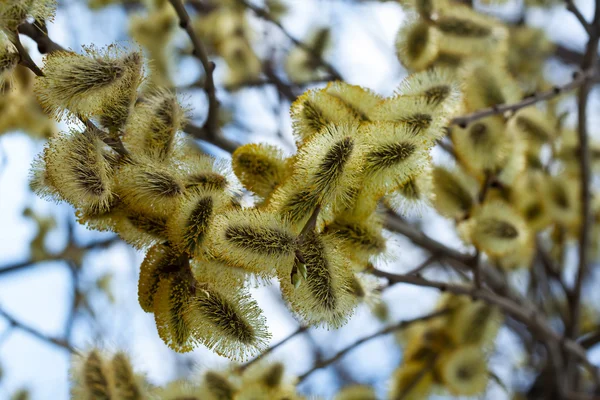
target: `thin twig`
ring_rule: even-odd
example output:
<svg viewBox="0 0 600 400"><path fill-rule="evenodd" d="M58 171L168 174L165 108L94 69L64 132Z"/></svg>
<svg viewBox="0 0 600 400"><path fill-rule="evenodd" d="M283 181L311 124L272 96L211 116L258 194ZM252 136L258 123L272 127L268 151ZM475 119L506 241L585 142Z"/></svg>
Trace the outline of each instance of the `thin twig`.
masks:
<svg viewBox="0 0 600 400"><path fill-rule="evenodd" d="M70 344L63 340L48 336L29 326L19 321L10 314L1 308L0 309L0 315L8 321L10 325L23 331L28 333L37 338L41 340L62 348L67 350L72 353L78 353Z"/></svg>
<svg viewBox="0 0 600 400"><path fill-rule="evenodd" d="M205 72L204 88L209 101L209 108L207 118L205 123L205 127L209 138L214 138L218 136L218 111L219 103L216 94L216 89L213 76L213 72L215 68L215 64L209 60L207 51L195 32L188 13L185 8L181 0L169 0L176 12L180 22L180 27L185 30L191 41L193 46L193 55L200 60Z"/></svg>
<svg viewBox="0 0 600 400"><path fill-rule="evenodd" d="M343 349L331 357L317 363L308 371L298 377L298 383L303 381L314 372L328 366L337 361L349 352L367 342L379 337L407 327L415 323L424 321L438 317L447 313L447 310L440 310L430 314L412 319L408 320L404 320L378 331L373 334L358 340L349 346Z"/></svg>
<svg viewBox="0 0 600 400"><path fill-rule="evenodd" d="M590 83L597 75L597 71L593 68L589 68L579 72L575 73L572 81L566 84L560 86L556 86L548 91L540 92L524 99L516 103L508 104L502 104L481 110L475 112L467 115L454 118L450 121L449 125L457 125L461 127L467 127L470 123L489 116L515 112L521 109L535 104L545 100L551 99L565 93L578 88L586 83Z"/></svg>
<svg viewBox="0 0 600 400"><path fill-rule="evenodd" d="M307 331L310 327L305 325L299 327L293 332L281 341L270 347L258 356L251 360L239 366L238 368L240 372L243 371L251 365L257 362L262 359L275 350L293 338Z"/></svg>
<svg viewBox="0 0 600 400"><path fill-rule="evenodd" d="M266 9L257 6L250 3L246 0L236 0L241 4L248 8L257 16L277 26L286 37L296 45L308 53L316 63L322 65L333 79L338 80L343 80L341 74L331 64L315 53L314 49L310 46L292 36L283 26L281 23L274 19Z"/></svg>
<svg viewBox="0 0 600 400"><path fill-rule="evenodd" d="M526 305L517 303L509 298L500 296L492 291L463 285L452 284L444 282L440 282L430 281L419 276L403 275L390 273L371 267L367 272L379 277L386 278L390 284L403 283L411 284L417 286L434 288L456 294L469 296L473 298L480 299L490 304L498 306L500 309L528 327L530 330L541 342L558 345L571 354L577 359L583 363L585 367L589 370L595 382L600 382L599 369L588 360L586 350L579 344L571 339L565 338L552 330L539 314L536 308L533 308Z"/></svg>
<svg viewBox="0 0 600 400"><path fill-rule="evenodd" d="M575 5L573 0L565 0L566 5L566 9L572 13L578 20L588 35L592 36L592 30L591 26L584 17L579 8Z"/></svg>

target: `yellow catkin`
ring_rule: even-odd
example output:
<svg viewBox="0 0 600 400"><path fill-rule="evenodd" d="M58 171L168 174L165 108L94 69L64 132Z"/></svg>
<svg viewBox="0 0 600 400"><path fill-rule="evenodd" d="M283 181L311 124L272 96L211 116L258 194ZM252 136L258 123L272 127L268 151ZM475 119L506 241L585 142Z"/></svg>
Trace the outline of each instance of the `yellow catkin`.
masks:
<svg viewBox="0 0 600 400"><path fill-rule="evenodd" d="M153 298L153 308L155 320L159 335L164 342L172 349L178 352L187 352L192 350L194 346L194 340L192 337L192 328L186 319L186 314L194 292L193 282L186 278L188 275L180 273L160 280Z"/></svg>
<svg viewBox="0 0 600 400"><path fill-rule="evenodd" d="M461 347L440 358L438 367L444 386L448 389L450 393L456 396L474 396L480 394L485 391L489 380L487 365L483 352L478 346Z"/></svg>
<svg viewBox="0 0 600 400"><path fill-rule="evenodd" d="M185 316L186 325L191 328L191 334L195 343L200 343L220 355L239 361L243 361L258 354L266 348L270 335L266 326L266 321L260 308L247 292L241 289L233 292L227 292L209 284L199 284L195 294L190 300Z"/></svg>
<svg viewBox="0 0 600 400"><path fill-rule="evenodd" d="M419 400L427 398L432 389L433 381L433 375L431 371L428 371L429 367L425 364L417 363L413 363L403 365L394 371L390 385L389 400Z"/></svg>
<svg viewBox="0 0 600 400"><path fill-rule="evenodd" d="M245 269L250 272L258 274L272 274L277 269L291 267L296 247L296 236L289 225L281 220L276 214L250 209L244 210L233 210L215 217L212 230L209 232L208 243L211 255L225 262Z"/></svg>
<svg viewBox="0 0 600 400"><path fill-rule="evenodd" d="M435 197L433 202L435 207L439 213L449 218L461 218L468 214L475 203L475 199L476 183L469 177L457 169L453 170L438 166L435 166L432 173Z"/></svg>
<svg viewBox="0 0 600 400"><path fill-rule="evenodd" d="M71 376L73 383L71 391L73 398L105 400L113 400L115 397L115 390L114 381L109 369L103 356L99 350L93 349L89 353L78 356L72 371Z"/></svg>
<svg viewBox="0 0 600 400"><path fill-rule="evenodd" d="M112 180L113 170L107 159L102 140L93 131L63 133L49 141L44 152L44 158L47 182L59 193L61 198L67 201L76 207L93 212L103 212L108 210L114 195L113 190L114 185Z"/></svg>
<svg viewBox="0 0 600 400"><path fill-rule="evenodd" d="M145 95L142 101L135 106L127 122L126 131L123 139L125 145L137 154L142 153L155 160L164 161L172 154L175 143L175 135L182 127L185 122L185 111L180 104L175 94L165 89L157 89Z"/></svg>
<svg viewBox="0 0 600 400"><path fill-rule="evenodd" d="M168 245L162 244L158 244L149 249L144 260L141 265L138 286L138 298L140 305L145 312L152 312L154 308L154 296L162 279L166 279L182 270L180 255Z"/></svg>
<svg viewBox="0 0 600 400"><path fill-rule="evenodd" d="M233 170L244 187L249 190L264 198L268 197L277 186L282 183L288 174L286 164L281 150L273 146L265 144L247 144L236 149L232 156L232 162Z"/></svg>
<svg viewBox="0 0 600 400"><path fill-rule="evenodd" d="M309 139L330 124L347 124L354 123L358 121L357 117L347 105L341 100L323 90L311 90L306 92L293 103L290 110L294 133L297 139L297 143L301 143Z"/></svg>
<svg viewBox="0 0 600 400"><path fill-rule="evenodd" d="M432 64L438 55L440 34L438 30L433 26L419 19L416 19L408 23L404 24L398 32L395 45L396 47L396 54L401 63L410 70L415 71L423 70Z"/></svg>
<svg viewBox="0 0 600 400"><path fill-rule="evenodd" d="M201 254L205 237L207 235L215 215L223 212L230 206L231 199L225 192L219 191L211 191L202 189L198 189L184 197L175 208L169 218L166 226L166 230L170 243L180 251L192 256Z"/></svg>
<svg viewBox="0 0 600 400"><path fill-rule="evenodd" d="M92 48L85 49L85 54L80 54L64 51L53 52L47 56L44 67L45 77L37 77L35 89L41 104L47 112L60 118L70 111L76 115L89 116L98 116L105 127L117 130L123 126L135 99L137 88L141 81L142 67L142 55L137 52L123 53L113 46L102 52Z"/></svg>
<svg viewBox="0 0 600 400"><path fill-rule="evenodd" d="M499 201L491 201L478 208L474 211L472 220L466 222L467 235L477 248L491 255L498 256L502 256L516 251L527 244L530 233L523 218L507 203Z"/></svg>
<svg viewBox="0 0 600 400"><path fill-rule="evenodd" d="M119 400L143 400L146 396L143 384L143 380L136 376L131 365L129 358L125 353L119 352L113 356L111 363L112 371L115 383L115 391Z"/></svg>
<svg viewBox="0 0 600 400"><path fill-rule="evenodd" d="M125 165L119 170L117 186L117 191L122 201L129 209L150 214L167 215L176 207L185 192L185 188L181 170L157 163L147 158L140 158L140 160Z"/></svg>
<svg viewBox="0 0 600 400"><path fill-rule="evenodd" d="M3 0L0 4L0 29L4 30L8 33L16 32L19 25L28 18L41 21L47 20L52 21L56 11L57 4L56 0Z"/></svg>
<svg viewBox="0 0 600 400"><path fill-rule="evenodd" d="M291 280L292 267L279 272L279 279L283 295L290 307L304 323L322 325L332 328L337 328L345 324L357 304L357 298L351 294L351 286L353 277L351 268L347 260L338 250L340 242L333 238L321 236L315 233L309 233L304 239L299 250L306 264L306 280L301 282L300 287L295 287Z"/></svg>

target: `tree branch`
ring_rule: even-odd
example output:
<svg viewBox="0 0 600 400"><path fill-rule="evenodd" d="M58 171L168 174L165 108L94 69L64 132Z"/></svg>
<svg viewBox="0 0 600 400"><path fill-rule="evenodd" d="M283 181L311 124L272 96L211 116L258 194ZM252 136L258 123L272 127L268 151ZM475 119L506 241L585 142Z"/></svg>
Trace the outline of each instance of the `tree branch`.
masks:
<svg viewBox="0 0 600 400"><path fill-rule="evenodd" d="M328 366L337 361L351 351L363 344L378 337L394 332L401 329L404 329L415 323L429 320L445 314L449 310L440 310L424 316L408 320L404 320L383 329L373 334L358 340L349 346L343 349L330 358L321 361L317 363L308 371L298 377L298 383L302 382L317 370Z"/></svg>
<svg viewBox="0 0 600 400"><path fill-rule="evenodd" d="M193 55L200 60L205 72L204 88L208 98L209 106L207 118L204 127L209 138L215 138L219 136L218 131L218 111L219 103L216 94L216 89L213 77L213 72L215 68L215 64L209 60L207 51L195 32L190 20L190 18L181 0L169 0L176 12L179 18L181 28L185 30L191 41L193 46Z"/></svg>

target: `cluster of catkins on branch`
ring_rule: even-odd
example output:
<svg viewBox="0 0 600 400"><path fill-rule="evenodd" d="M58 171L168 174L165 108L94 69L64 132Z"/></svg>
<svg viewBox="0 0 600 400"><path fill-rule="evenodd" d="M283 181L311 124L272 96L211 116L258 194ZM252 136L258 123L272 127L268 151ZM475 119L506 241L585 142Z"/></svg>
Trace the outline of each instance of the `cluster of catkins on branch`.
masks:
<svg viewBox="0 0 600 400"><path fill-rule="evenodd" d="M489 379L487 364L487 354L491 349L501 322L501 316L497 309L481 301L474 301L468 297L446 294L441 298L437 307L441 315L429 320L415 324L397 335L401 343L404 344L403 363L394 373L390 387L390 399L403 398L407 400L416 400L425 398L438 387L447 389L449 393L455 396L472 396L480 394L486 389Z"/></svg>
<svg viewBox="0 0 600 400"><path fill-rule="evenodd" d="M429 151L460 99L458 90L444 73L431 71L413 75L402 84L395 96L385 100L363 88L337 82L324 89L309 91L293 104L292 110L298 153L288 159L272 146L252 144L240 147L233 155L233 170L245 189L258 196L254 206L241 207L233 179L209 157L197 154L179 133L185 114L176 97L167 90L147 90L138 94L142 74L140 53L109 48L102 52L90 47L84 54L57 51L46 58L43 77L39 77L35 89L47 111L59 117L73 114L83 119L94 118L107 133L88 122L86 129L62 133L52 138L33 168L33 186L41 193L69 202L76 208L80 221L95 229L114 231L134 247L148 250L140 271L139 300L143 310L154 313L161 338L176 351L190 351L198 342L232 359L243 359L263 349L269 337L260 309L247 292L250 275L264 281L277 276L283 296L292 311L305 323L336 328L343 324L372 286L367 279L356 274L367 268L370 259L385 249L381 220L376 211L378 201L418 174L429 162Z"/></svg>
<svg viewBox="0 0 600 400"><path fill-rule="evenodd" d="M143 375L135 372L127 355L121 351L111 355L107 352L94 349L77 357L71 370L72 390L73 399L155 400L250 400L254 399L291 400L299 400L305 398L296 394L293 380L284 376L284 366L280 363L256 363L244 369L235 368L219 371L207 371L193 383L182 381L174 381L162 387L151 385Z"/></svg>
<svg viewBox="0 0 600 400"><path fill-rule="evenodd" d="M565 127L555 101L544 108L532 106L506 115L494 115L452 126L449 132L456 158L456 167L436 166L427 177L421 177L421 196L426 199L428 190L438 213L457 221L458 230L464 240L486 254L498 266L509 269L529 266L532 260L536 234L549 231L554 249L561 254L569 239L576 238L581 221L577 156L577 139L574 131ZM509 30L498 21L479 14L467 7L445 1L414 0L411 5L415 11L410 22L400 30L397 41L398 57L408 69L423 70L444 65L460 83L464 96L463 108L466 114L498 105L519 102L525 95L524 89L532 88L518 79L530 76L535 72L523 68L524 62L538 64L546 57L549 46L542 46L532 53L525 51L533 43L543 43L540 33L531 28L521 27L509 38ZM547 86L542 77L542 70L536 69L536 90ZM596 163L598 144L592 143L592 160ZM595 195L594 212L598 217L600 209Z"/></svg>

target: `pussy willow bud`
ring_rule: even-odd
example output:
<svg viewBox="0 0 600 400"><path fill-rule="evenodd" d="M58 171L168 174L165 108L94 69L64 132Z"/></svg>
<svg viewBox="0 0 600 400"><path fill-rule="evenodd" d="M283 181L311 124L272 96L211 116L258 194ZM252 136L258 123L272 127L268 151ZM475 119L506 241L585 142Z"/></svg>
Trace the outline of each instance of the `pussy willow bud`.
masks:
<svg viewBox="0 0 600 400"><path fill-rule="evenodd" d="M56 0L3 0L0 4L0 29L12 33L17 31L17 27L28 18L40 21L49 20L53 20L56 10Z"/></svg>
<svg viewBox="0 0 600 400"><path fill-rule="evenodd" d="M519 101L522 97L519 87L513 79L503 67L482 62L473 62L465 67L462 74L465 78L464 91L465 104L469 110L477 110L501 104L509 104Z"/></svg>
<svg viewBox="0 0 600 400"><path fill-rule="evenodd" d="M421 71L431 65L438 56L440 34L435 27L419 19L415 19L409 23L404 24L398 32L395 45L396 49L396 54L401 63L410 70L415 71Z"/></svg>
<svg viewBox="0 0 600 400"><path fill-rule="evenodd" d="M457 127L453 128L451 137L457 156L463 165L476 176L482 176L485 171L496 171L504 166L509 154L512 149L512 135L506 131L504 122L500 116L492 116L477 121L464 128Z"/></svg>
<svg viewBox="0 0 600 400"><path fill-rule="evenodd" d="M475 203L476 182L471 178L458 169L452 170L437 166L433 170L433 185L435 194L434 205L439 213L449 218L461 218L468 214Z"/></svg>
<svg viewBox="0 0 600 400"><path fill-rule="evenodd" d="M290 111L292 118L293 131L298 143L302 143L321 131L329 124L348 124L357 122L357 117L347 106L342 100L328 93L324 90L311 90L306 92L293 103Z"/></svg>
<svg viewBox="0 0 600 400"><path fill-rule="evenodd" d="M129 359L125 353L119 352L113 356L111 363L112 375L113 373L115 384L115 390L118 400L142 400L147 397L145 383L142 378L138 377L134 372Z"/></svg>
<svg viewBox="0 0 600 400"><path fill-rule="evenodd" d="M180 255L173 249L167 245L163 244L158 244L149 249L141 266L138 287L138 298L140 305L145 312L152 312L154 308L154 298L161 280L166 279L182 270Z"/></svg>
<svg viewBox="0 0 600 400"><path fill-rule="evenodd" d="M270 205L293 223L299 225L309 217L316 206L339 208L349 205L352 200L351 189L358 186L362 169L364 163L365 141L359 135L357 125L328 125L324 130L314 137L300 148L294 166L294 174L274 192Z"/></svg>
<svg viewBox="0 0 600 400"><path fill-rule="evenodd" d="M355 85L351 85L342 81L329 82L324 91L328 94L336 98L341 100L356 117L359 121L368 121L373 119L373 111L376 107L383 99L381 96L368 89Z"/></svg>
<svg viewBox="0 0 600 400"><path fill-rule="evenodd" d="M266 320L256 302L243 290L228 292L219 289L206 283L190 300L184 319L192 330L192 335L195 341L204 345L218 354L235 360L242 361L263 351L267 345L270 336L266 326Z"/></svg>
<svg viewBox="0 0 600 400"><path fill-rule="evenodd" d="M160 164L148 158L143 158L138 161L125 165L119 170L117 190L123 202L129 209L141 212L152 214L167 215L171 213L181 199L185 191L184 181L180 170Z"/></svg>
<svg viewBox="0 0 600 400"><path fill-rule="evenodd" d="M209 233L207 246L215 257L232 265L240 267L259 275L273 274L275 269L291 267L294 257L296 245L296 237L288 224L284 222L275 214L248 209L231 211L214 217L213 228Z"/></svg>
<svg viewBox="0 0 600 400"><path fill-rule="evenodd" d="M329 237L324 237L315 233L310 233L305 236L299 250L306 263L307 277L297 289L290 283L290 269L280 272L280 281L283 295L290 307L302 321L309 324L322 325L332 328L336 328L344 324L352 313L358 302L351 292L352 272L347 259L338 250L338 241Z"/></svg>
<svg viewBox="0 0 600 400"><path fill-rule="evenodd" d="M126 132L123 139L126 146L138 154L142 153L158 161L163 161L172 154L176 134L185 121L185 113L176 96L167 90L157 90L145 95L142 101L135 106L127 123Z"/></svg>
<svg viewBox="0 0 600 400"><path fill-rule="evenodd" d="M439 373L444 384L453 395L458 396L475 396L484 392L489 380L488 366L483 351L477 346L468 346L464 347L460 347L441 357L438 365Z"/></svg>
<svg viewBox="0 0 600 400"><path fill-rule="evenodd" d="M193 256L201 253L204 240L215 216L229 208L231 202L231 198L221 191L211 191L200 189L183 198L173 211L168 221L167 230L169 241L182 252Z"/></svg>
<svg viewBox="0 0 600 400"><path fill-rule="evenodd" d="M73 370L71 374L73 382L71 393L73 398L102 399L108 400L113 399L116 395L114 378L109 368L100 351L94 349L87 354L81 355L74 365Z"/></svg>
<svg viewBox="0 0 600 400"><path fill-rule="evenodd" d="M530 232L521 216L511 207L506 203L498 201L490 201L475 210L472 216L472 220L468 221L467 234L469 238L477 248L491 255L500 256L508 254L516 251L521 247L527 244Z"/></svg>
<svg viewBox="0 0 600 400"><path fill-rule="evenodd" d="M264 198L268 197L275 188L284 181L289 172L281 150L273 146L262 144L247 144L238 148L232 155L232 164L234 172L244 187L249 190Z"/></svg>
<svg viewBox="0 0 600 400"><path fill-rule="evenodd" d="M44 151L44 159L46 171L47 182L59 193L61 198L67 201L76 207L93 212L103 212L108 210L114 195L113 171L106 156L105 146L100 137L93 131L63 133L49 141Z"/></svg>
<svg viewBox="0 0 600 400"><path fill-rule="evenodd" d="M142 55L137 52L123 53L114 47L110 47L104 51L99 51L93 48L86 48L84 54L62 51L50 53L45 60L45 65L43 69L45 76L37 78L35 89L41 104L48 112L60 118L69 112L79 115L91 117L95 116L99 117L104 126L114 130L121 128L124 124L135 99L138 86L141 80L142 70Z"/></svg>
<svg viewBox="0 0 600 400"><path fill-rule="evenodd" d="M371 387L363 385L359 385L355 384L342 388L336 395L334 400L377 400L375 389Z"/></svg>

